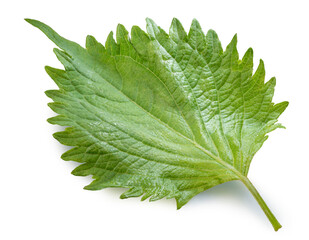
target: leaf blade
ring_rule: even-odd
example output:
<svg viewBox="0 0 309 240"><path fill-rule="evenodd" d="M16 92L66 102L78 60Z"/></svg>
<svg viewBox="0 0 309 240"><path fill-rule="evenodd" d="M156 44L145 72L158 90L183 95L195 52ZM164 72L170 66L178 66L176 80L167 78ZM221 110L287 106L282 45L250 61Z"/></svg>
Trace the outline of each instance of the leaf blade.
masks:
<svg viewBox="0 0 309 240"><path fill-rule="evenodd" d="M150 197L150 202L164 198L176 198L177 208L181 207L197 194L221 183L234 180L240 180L251 190L246 177L253 156L267 138L266 134L282 125L274 123L289 103L285 102L274 105L272 101L275 83L274 77L264 85L265 71L262 60L256 72L253 76L253 52L250 47L240 61L236 46L237 40L236 34L224 52L217 34L211 29L205 36L198 22L194 18L188 36L178 20L173 18L169 35L151 20L147 19L147 33L135 26L131 29L132 39L123 25L118 25L116 33L116 41L109 35L104 48L93 36L87 36L86 50L77 44L62 37L48 26L38 21L27 19L29 23L38 28L60 48L53 51L64 66L65 71L46 67L46 71L58 86L59 90L48 90L45 94L55 102L48 105L59 115L48 120L51 123L69 127L62 132L55 133L54 137L63 144L76 147L62 155L63 160L71 160L83 163L71 173L78 176L94 175L95 180L85 188L91 190L96 190L108 187L125 187L129 189L120 198L136 197L143 195L142 200ZM268 217L273 219L261 200L257 199Z"/></svg>

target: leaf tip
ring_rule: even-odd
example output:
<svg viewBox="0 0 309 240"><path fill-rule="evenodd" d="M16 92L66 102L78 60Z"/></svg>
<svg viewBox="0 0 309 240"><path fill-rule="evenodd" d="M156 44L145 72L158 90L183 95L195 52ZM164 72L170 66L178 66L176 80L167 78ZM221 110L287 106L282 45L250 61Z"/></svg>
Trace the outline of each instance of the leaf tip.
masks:
<svg viewBox="0 0 309 240"><path fill-rule="evenodd" d="M276 77L272 77L267 83L272 86L274 86L272 87L276 86Z"/></svg>
<svg viewBox="0 0 309 240"><path fill-rule="evenodd" d="M185 204L180 201L179 202L176 198L176 209L179 210L185 205Z"/></svg>
<svg viewBox="0 0 309 240"><path fill-rule="evenodd" d="M51 71L52 68L50 66L46 65L45 67L44 65L44 68L47 73Z"/></svg>
<svg viewBox="0 0 309 240"><path fill-rule="evenodd" d="M24 20L33 26L41 30L44 34L48 36L48 31L53 29L50 28L50 27L43 23L37 20L28 18L25 18Z"/></svg>
<svg viewBox="0 0 309 240"><path fill-rule="evenodd" d="M133 35L133 33L140 32L141 30L141 28L139 26L135 25L133 25L131 29L131 35Z"/></svg>
<svg viewBox="0 0 309 240"><path fill-rule="evenodd" d="M179 25L180 24L181 25L180 21L175 17L172 19L172 25Z"/></svg>
<svg viewBox="0 0 309 240"><path fill-rule="evenodd" d="M120 44L120 43L128 41L129 37L128 34L129 34L125 27L123 26L125 25L119 24L118 23L116 30L116 39L118 44Z"/></svg>
<svg viewBox="0 0 309 240"><path fill-rule="evenodd" d="M54 123L52 119L52 116L50 119L49 117L46 121L51 124L55 124Z"/></svg>
<svg viewBox="0 0 309 240"><path fill-rule="evenodd" d="M235 33L231 41L232 44L235 45L236 45L238 40L238 36L237 33Z"/></svg>
<svg viewBox="0 0 309 240"><path fill-rule="evenodd" d="M193 18L192 22L191 23L189 34L190 36L190 32L197 30L198 31L202 31L202 29L200 25L200 24L197 19Z"/></svg>
<svg viewBox="0 0 309 240"><path fill-rule="evenodd" d="M47 103L48 107L53 108L53 106L54 102L51 102ZM45 92L45 94L46 94L46 93Z"/></svg>
<svg viewBox="0 0 309 240"><path fill-rule="evenodd" d="M57 48L53 48L53 51L56 55L61 53L61 50Z"/></svg>
<svg viewBox="0 0 309 240"><path fill-rule="evenodd" d="M154 21L150 18L148 17L145 19L147 24L154 24Z"/></svg>
<svg viewBox="0 0 309 240"><path fill-rule="evenodd" d="M289 102L287 101L283 101L282 104L284 105L284 109L285 109L289 106Z"/></svg>
<svg viewBox="0 0 309 240"><path fill-rule="evenodd" d="M121 194L119 198L122 199L127 199L129 197L125 196L127 195Z"/></svg>
<svg viewBox="0 0 309 240"><path fill-rule="evenodd" d="M212 35L216 34L217 35L215 31L216 30L210 29L208 30L206 35Z"/></svg>
<svg viewBox="0 0 309 240"><path fill-rule="evenodd" d="M110 31L109 36L108 34L108 38L113 38L113 33L114 35L113 31Z"/></svg>
<svg viewBox="0 0 309 240"><path fill-rule="evenodd" d="M195 25L200 25L197 19L195 18L193 18L192 21L192 23L190 24Z"/></svg>
<svg viewBox="0 0 309 240"><path fill-rule="evenodd" d="M93 190L91 191L100 190L104 187L100 186L100 185L98 181L95 176L91 176L93 177L91 178L96 179L89 184L83 187L83 189L88 190Z"/></svg>
<svg viewBox="0 0 309 240"><path fill-rule="evenodd" d="M53 137L60 142L60 134L62 133L58 132L56 132L52 134ZM49 104L48 103L48 105L49 105Z"/></svg>
<svg viewBox="0 0 309 240"><path fill-rule="evenodd" d="M38 21L39 23L39 21L32 19L28 18L24 18L25 21L34 26Z"/></svg>
<svg viewBox="0 0 309 240"><path fill-rule="evenodd" d="M49 66L46 65L45 67L44 65L44 69L47 74L52 78L53 70L53 68Z"/></svg>
<svg viewBox="0 0 309 240"><path fill-rule="evenodd" d="M97 42L95 38L93 38L95 37L91 35L87 35L86 38L86 47L88 45L92 45L96 42Z"/></svg>
<svg viewBox="0 0 309 240"><path fill-rule="evenodd" d="M86 185L88 186L84 186L83 189L86 190L94 190L89 186L91 185Z"/></svg>
<svg viewBox="0 0 309 240"><path fill-rule="evenodd" d="M179 210L189 201L191 197L187 198L188 197L185 197L181 196L183 197L178 197L174 198L176 199L176 202L177 210Z"/></svg>
<svg viewBox="0 0 309 240"><path fill-rule="evenodd" d="M53 98L54 94L54 90L47 90L44 92L47 97L52 98Z"/></svg>
<svg viewBox="0 0 309 240"><path fill-rule="evenodd" d="M260 66L264 68L264 62L261 58L259 61L259 64L262 65Z"/></svg>
<svg viewBox="0 0 309 240"><path fill-rule="evenodd" d="M253 48L251 47L250 46L246 52L247 53L251 55L253 55Z"/></svg>
<svg viewBox="0 0 309 240"><path fill-rule="evenodd" d="M147 31L151 38L155 38L155 36L156 34L154 33L158 31L158 27L155 22L151 19L150 18L146 18L146 27Z"/></svg>

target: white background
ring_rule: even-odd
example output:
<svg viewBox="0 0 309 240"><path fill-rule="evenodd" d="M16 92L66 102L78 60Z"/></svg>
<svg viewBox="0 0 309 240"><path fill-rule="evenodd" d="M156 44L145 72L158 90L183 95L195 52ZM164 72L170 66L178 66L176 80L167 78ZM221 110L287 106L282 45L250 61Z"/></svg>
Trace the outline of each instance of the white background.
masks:
<svg viewBox="0 0 309 240"><path fill-rule="evenodd" d="M2 1L0 8L1 75L0 96L1 118L0 187L0 239L7 240L29 239L33 240L124 239L239 239L309 239L308 227L309 201L308 193L309 173L308 145L309 61L309 18L307 1L230 1L197 1L193 0L183 1L154 0L150 1L90 1L38 1L29 0L25 1ZM90 178L74 177L70 173L77 164L61 160L60 156L66 149L51 136L61 128L47 124L46 119L55 114L45 105L50 101L44 94L44 90L57 88L44 71L44 66L62 67L51 50L55 45L40 32L24 21L26 17L40 20L48 24L65 37L84 45L86 35L91 34L104 43L109 31L115 30L118 23L122 23L129 29L135 24L145 29L145 18L150 17L167 32L173 17L177 17L188 31L192 18L198 19L205 32L211 28L217 31L224 48L234 35L238 33L238 48L241 57L249 46L254 48L255 69L260 58L264 59L268 80L273 76L278 77L274 102L288 100L291 104L279 120L287 129L274 131L253 160L249 173L249 177L283 226L279 231L275 232L258 205L248 191L241 183L231 182L213 188L193 198L188 204L177 212L174 200L163 200L152 203L142 202L137 198L120 201L119 196L123 190L109 189L98 191L87 191L82 188L90 182Z"/></svg>

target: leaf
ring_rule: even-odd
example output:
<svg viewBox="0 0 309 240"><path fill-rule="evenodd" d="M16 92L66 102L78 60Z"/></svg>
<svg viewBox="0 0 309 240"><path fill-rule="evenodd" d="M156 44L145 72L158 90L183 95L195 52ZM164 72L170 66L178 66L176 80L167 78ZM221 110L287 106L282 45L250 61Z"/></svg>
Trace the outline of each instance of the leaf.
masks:
<svg viewBox="0 0 309 240"><path fill-rule="evenodd" d="M72 173L77 176L92 175L95 180L85 188L91 190L97 190L109 187L123 187L128 189L120 198L125 198L142 196L142 200L149 198L154 201L164 198L176 198L177 208L181 208L195 195L219 184L234 180L241 180L254 196L277 231L281 226L247 177L252 158L267 138L267 133L283 126L275 122L287 106L288 102L276 104L272 103L275 84L275 77L264 84L265 72L263 60L253 75L253 52L250 47L240 61L236 46L237 40L236 34L224 52L216 33L210 29L205 36L197 20L193 21L188 35L177 18L172 20L169 35L151 20L147 18L147 33L135 26L131 29L131 38L123 25L117 25L116 42L111 31L104 46L91 36L87 36L86 49L60 36L48 26L36 20L26 19L29 23L38 28L60 48L53 51L66 70L46 67L46 71L60 89L46 91L46 95L54 101L48 105L59 115L48 119L49 123L68 127L64 131L55 133L54 137L62 144L75 147L61 155L63 159L82 163Z"/></svg>

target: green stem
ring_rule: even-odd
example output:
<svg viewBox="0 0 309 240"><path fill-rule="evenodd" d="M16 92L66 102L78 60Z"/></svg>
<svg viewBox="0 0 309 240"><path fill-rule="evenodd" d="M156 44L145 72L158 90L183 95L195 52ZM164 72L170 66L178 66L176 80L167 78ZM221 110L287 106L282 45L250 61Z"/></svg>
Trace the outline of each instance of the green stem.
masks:
<svg viewBox="0 0 309 240"><path fill-rule="evenodd" d="M276 231L282 227L281 225L268 207L265 202L260 195L257 190L247 177L242 177L240 180L242 181L252 194L262 209L269 220L273 226L274 230Z"/></svg>

